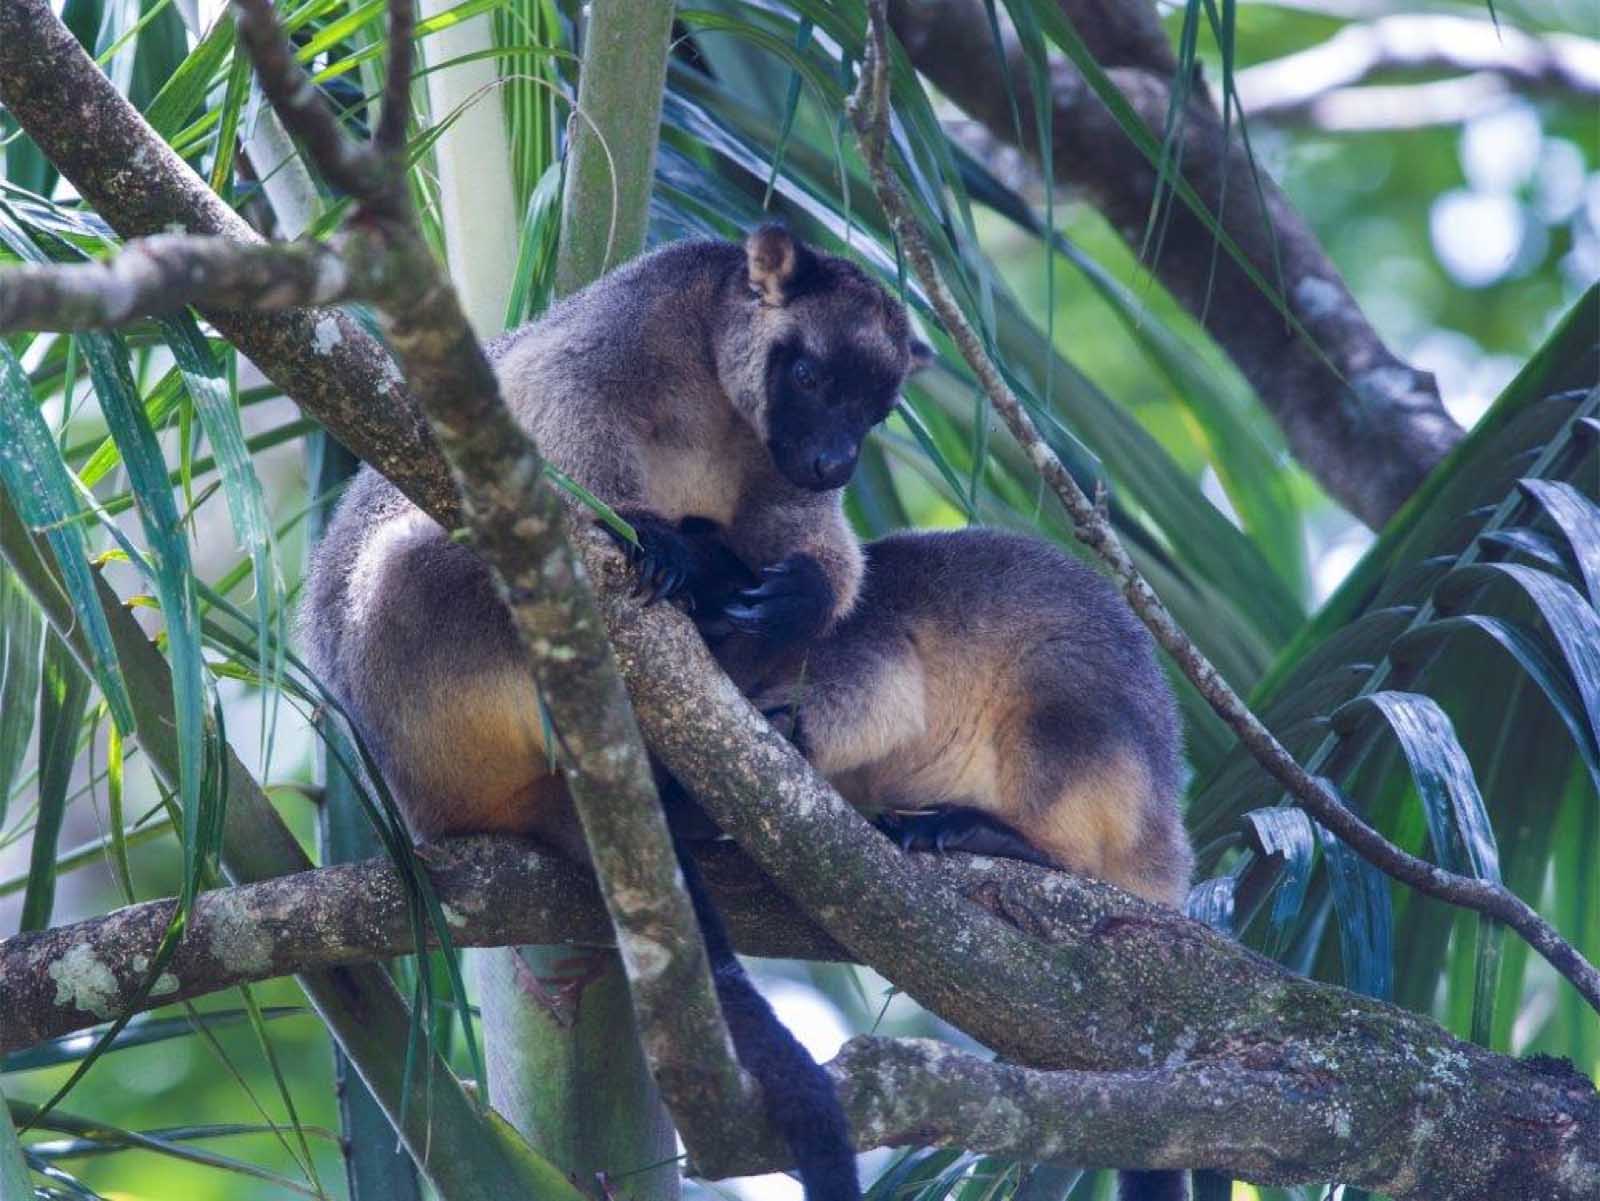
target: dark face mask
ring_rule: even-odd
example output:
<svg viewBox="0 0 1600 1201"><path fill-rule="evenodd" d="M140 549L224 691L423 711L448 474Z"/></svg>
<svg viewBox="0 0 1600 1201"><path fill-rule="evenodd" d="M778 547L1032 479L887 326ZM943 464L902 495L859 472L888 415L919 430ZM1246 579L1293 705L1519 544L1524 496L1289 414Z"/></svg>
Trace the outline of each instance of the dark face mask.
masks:
<svg viewBox="0 0 1600 1201"><path fill-rule="evenodd" d="M850 372L845 364L827 365L798 350L778 352L769 373L768 449L778 470L795 486L817 492L836 490L847 484L854 471L862 443L871 427L886 417L892 406L895 388L884 389L882 372Z"/></svg>

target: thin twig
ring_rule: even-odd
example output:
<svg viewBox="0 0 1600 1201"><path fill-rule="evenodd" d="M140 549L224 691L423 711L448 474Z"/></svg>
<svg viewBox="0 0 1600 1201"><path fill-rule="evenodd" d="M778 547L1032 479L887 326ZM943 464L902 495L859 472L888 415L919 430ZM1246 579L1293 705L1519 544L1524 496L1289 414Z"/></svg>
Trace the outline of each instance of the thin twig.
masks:
<svg viewBox="0 0 1600 1201"><path fill-rule="evenodd" d="M384 157L365 144L355 141L341 128L332 107L296 59L293 48L279 22L272 0L234 0L238 33L254 65L260 86L288 131L301 143L310 159L331 185L347 195L372 203L391 190L391 175ZM404 50L409 60L409 37Z"/></svg>
<svg viewBox="0 0 1600 1201"><path fill-rule="evenodd" d="M401 153L405 145L407 125L410 112L410 86L414 49L415 8L414 0L391 0L389 8L389 50L388 69L379 120L373 141L376 151L385 156Z"/></svg>
<svg viewBox="0 0 1600 1201"><path fill-rule="evenodd" d="M158 235L128 242L115 256L103 262L16 266L0 274L0 331L29 330L73 331L117 325L142 317L177 311L189 305L238 309L269 310L374 298L382 281L363 271L352 269L334 247L316 241L245 245L231 238L182 235Z"/></svg>
<svg viewBox="0 0 1600 1201"><path fill-rule="evenodd" d="M1309 813L1382 871L1424 893L1506 923L1528 942L1600 1012L1600 973L1529 905L1497 883L1454 874L1400 850L1345 806L1325 783L1307 772L1285 749L1182 630L1132 562L1116 532L1049 447L983 347L982 341L950 294L926 240L885 158L889 120L887 0L868 0L869 28L861 74L848 106L881 207L889 217L899 243L945 327L999 415L1069 513L1076 537L1097 554L1133 609L1203 697L1258 761Z"/></svg>

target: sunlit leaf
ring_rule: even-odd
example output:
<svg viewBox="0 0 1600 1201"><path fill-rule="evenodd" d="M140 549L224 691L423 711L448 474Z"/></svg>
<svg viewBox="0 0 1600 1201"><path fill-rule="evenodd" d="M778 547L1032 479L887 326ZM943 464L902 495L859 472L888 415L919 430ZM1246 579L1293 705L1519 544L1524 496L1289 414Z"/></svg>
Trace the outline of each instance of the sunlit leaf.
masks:
<svg viewBox="0 0 1600 1201"><path fill-rule="evenodd" d="M0 480L21 518L31 529L43 532L55 558L91 648L96 682L111 708L113 718L126 733L134 728L133 711L95 586L82 528L71 519L77 511L76 495L54 439L32 400L31 388L16 358L0 343Z"/></svg>
<svg viewBox="0 0 1600 1201"><path fill-rule="evenodd" d="M203 789L204 759L218 732L208 731L206 689L200 646L194 575L187 543L172 496L166 465L137 393L120 341L108 333L81 334L80 341L103 411L139 501L138 509L149 552L151 569L166 624L178 738L178 785L183 824L185 866L180 911L194 898L204 869L216 858L217 846L202 841L206 830L216 828L215 810L222 798Z"/></svg>
<svg viewBox="0 0 1600 1201"><path fill-rule="evenodd" d="M10 797L19 775L34 724L34 705L38 692L43 624L40 614L5 562L0 559L0 713L5 717L0 722L0 828L4 825Z"/></svg>

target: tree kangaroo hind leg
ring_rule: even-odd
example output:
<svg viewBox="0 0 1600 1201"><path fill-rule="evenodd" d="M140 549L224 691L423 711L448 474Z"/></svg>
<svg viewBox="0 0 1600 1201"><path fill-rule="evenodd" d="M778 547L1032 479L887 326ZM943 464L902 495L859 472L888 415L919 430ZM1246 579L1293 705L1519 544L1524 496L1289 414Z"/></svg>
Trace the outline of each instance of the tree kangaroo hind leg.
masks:
<svg viewBox="0 0 1600 1201"><path fill-rule="evenodd" d="M953 805L940 807L930 812L904 812L891 809L878 817L874 824L906 851L962 852L999 858L1008 858L1054 868L1061 866L1013 828L978 807Z"/></svg>
<svg viewBox="0 0 1600 1201"><path fill-rule="evenodd" d="M562 815L571 805L547 755L532 672L485 564L469 549L451 542L442 529L419 513L391 520L383 534L369 539L352 566L342 619L344 630L340 661L361 663L361 671L334 671L335 684L416 835L425 839L463 832L539 833L570 853L582 851L581 837L573 846L574 825Z"/></svg>
<svg viewBox="0 0 1600 1201"><path fill-rule="evenodd" d="M848 632L823 639L805 656L797 670L780 683L769 685L754 696L754 704L782 729L786 724L791 738L815 768L830 777L880 761L925 732L926 704L922 664L908 639L887 642L858 638Z"/></svg>

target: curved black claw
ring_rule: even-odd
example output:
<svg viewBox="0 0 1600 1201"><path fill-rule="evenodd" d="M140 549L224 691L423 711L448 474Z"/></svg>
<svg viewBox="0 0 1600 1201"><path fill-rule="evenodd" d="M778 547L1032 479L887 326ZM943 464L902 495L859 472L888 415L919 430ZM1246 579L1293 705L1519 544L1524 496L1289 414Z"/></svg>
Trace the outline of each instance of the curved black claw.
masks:
<svg viewBox="0 0 1600 1201"><path fill-rule="evenodd" d="M694 616L703 638L713 645L732 634L734 628L724 615L724 607L738 596L741 591L757 584L757 577L726 543L724 527L710 519L691 515L680 519L678 528L694 558L686 598L686 608Z"/></svg>
<svg viewBox="0 0 1600 1201"><path fill-rule="evenodd" d="M818 562L809 555L797 554L762 569L761 582L754 587L741 590L723 609L722 618L736 631L774 645L787 645L808 641L820 634L826 626L834 605L833 588Z"/></svg>
<svg viewBox="0 0 1600 1201"><path fill-rule="evenodd" d="M980 810L957 807L926 813L885 812L873 823L905 851L960 852L1020 860L1048 867L1058 866L1015 830Z"/></svg>
<svg viewBox="0 0 1600 1201"><path fill-rule="evenodd" d="M646 596L647 607L661 600L687 596L692 600L692 579L696 558L694 548L671 522L647 511L623 510L618 513L633 527L639 544L630 543L610 526L603 526L628 556L635 569L636 579L633 596Z"/></svg>

